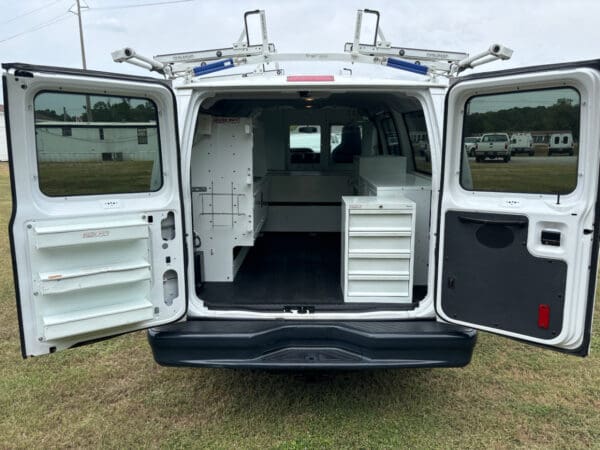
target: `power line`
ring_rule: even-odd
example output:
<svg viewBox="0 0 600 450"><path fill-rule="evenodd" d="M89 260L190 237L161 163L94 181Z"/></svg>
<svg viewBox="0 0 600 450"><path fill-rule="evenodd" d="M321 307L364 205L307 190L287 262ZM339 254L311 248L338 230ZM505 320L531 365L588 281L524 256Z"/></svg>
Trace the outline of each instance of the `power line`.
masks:
<svg viewBox="0 0 600 450"><path fill-rule="evenodd" d="M197 0L172 0L170 1L160 1L154 2L107 7L92 8L88 7L87 11L111 10L144 7L148 7L193 2ZM65 20L71 16L69 13L64 13L47 21L33 27L0 40L0 44L29 33L37 31ZM64 0L55 0L54 2L24 13L14 17L8 21L2 23L7 23L38 11L59 2Z"/></svg>
<svg viewBox="0 0 600 450"><path fill-rule="evenodd" d="M56 0L54 1L37 8L30 10L13 17L12 18L2 22L0 22L0 25L4 25L12 22L20 18L25 17L41 10L51 6L65 0Z"/></svg>
<svg viewBox="0 0 600 450"><path fill-rule="evenodd" d="M19 33L12 35L0 40L0 44L18 37L23 35L29 33L39 30L63 21L72 16L70 13L64 13L60 15L53 18L46 22L37 25L29 29L23 31Z"/></svg>
<svg viewBox="0 0 600 450"><path fill-rule="evenodd" d="M90 7L88 11L112 10L125 9L143 7L147 7L173 4L193 2L197 0L174 0L170 1L162 1L146 3L136 4L132 4L116 6L102 7Z"/></svg>

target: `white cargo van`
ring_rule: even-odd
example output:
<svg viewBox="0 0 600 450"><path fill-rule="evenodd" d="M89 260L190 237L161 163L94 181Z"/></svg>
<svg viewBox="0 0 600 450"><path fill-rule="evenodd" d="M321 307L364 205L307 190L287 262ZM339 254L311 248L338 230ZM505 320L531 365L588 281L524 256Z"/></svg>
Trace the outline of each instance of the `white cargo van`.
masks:
<svg viewBox="0 0 600 450"><path fill-rule="evenodd" d="M515 133L511 135L509 147L512 155L520 153L526 153L530 156L534 156L535 152L533 145L533 138L531 133Z"/></svg>
<svg viewBox="0 0 600 450"><path fill-rule="evenodd" d="M571 132L566 132L562 133L555 133L550 135L548 143L548 156L550 156L557 153L561 154L566 153L571 157L574 153L574 146L573 137Z"/></svg>
<svg viewBox="0 0 600 450"><path fill-rule="evenodd" d="M166 75L168 80L16 63L2 64L13 206L10 235L23 357L43 355L136 330L149 329L148 338L156 361L162 365L275 368L336 368L462 366L470 361L478 329L583 357L589 353L600 228L598 198L600 61L591 61L458 76L481 57L508 55L501 45L475 56L355 43L347 44L347 53L328 57L345 62L370 62L420 73L413 79L362 78L346 75L289 75L264 71L262 63L292 58L275 53L271 43L253 46L247 42L231 49L145 58L128 49L117 54ZM548 104L566 99L579 121L580 150L577 158L536 165L543 182L538 184L518 165L475 164L465 153L464 137L493 132L507 109L539 107L542 116ZM244 76L205 76L214 71L258 60L261 69ZM430 158L413 146L411 136L426 132ZM324 55L308 55L304 58L326 59Z"/></svg>

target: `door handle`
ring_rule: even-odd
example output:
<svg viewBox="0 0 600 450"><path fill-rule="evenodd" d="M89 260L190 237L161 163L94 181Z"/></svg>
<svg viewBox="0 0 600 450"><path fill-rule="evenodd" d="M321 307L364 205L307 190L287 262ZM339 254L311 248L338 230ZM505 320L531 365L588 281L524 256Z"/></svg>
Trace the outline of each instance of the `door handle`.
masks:
<svg viewBox="0 0 600 450"><path fill-rule="evenodd" d="M560 246L561 242L561 234L559 231L547 230L542 230L541 235L541 243L544 245L556 246Z"/></svg>
<svg viewBox="0 0 600 450"><path fill-rule="evenodd" d="M492 225L513 226L522 227L527 225L529 221L525 218L509 219L485 219L477 217L467 216L458 216L459 220L464 223L472 223L484 225Z"/></svg>

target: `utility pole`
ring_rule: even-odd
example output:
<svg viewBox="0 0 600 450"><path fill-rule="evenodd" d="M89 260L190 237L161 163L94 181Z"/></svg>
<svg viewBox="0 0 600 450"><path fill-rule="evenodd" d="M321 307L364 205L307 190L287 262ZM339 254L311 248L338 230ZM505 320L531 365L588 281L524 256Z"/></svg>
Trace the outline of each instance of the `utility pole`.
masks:
<svg viewBox="0 0 600 450"><path fill-rule="evenodd" d="M86 70L87 68L84 42L82 22L80 0L76 0L79 31L80 43L82 63L83 69Z"/></svg>
<svg viewBox="0 0 600 450"><path fill-rule="evenodd" d="M83 31L82 21L81 6L80 0L76 0L77 13L78 20L79 32L80 44L82 63L82 67L85 71L87 68ZM87 122L93 122L90 97L90 96L86 94L86 116Z"/></svg>

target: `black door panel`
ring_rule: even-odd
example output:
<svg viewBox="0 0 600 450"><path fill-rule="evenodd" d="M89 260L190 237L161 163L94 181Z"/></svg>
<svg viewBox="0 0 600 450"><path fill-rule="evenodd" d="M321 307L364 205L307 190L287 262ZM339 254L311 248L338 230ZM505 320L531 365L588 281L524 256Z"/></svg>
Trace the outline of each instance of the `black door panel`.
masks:
<svg viewBox="0 0 600 450"><path fill-rule="evenodd" d="M449 317L461 321L469 322L544 339L549 339L559 334L562 328L567 265L564 261L536 257L530 254L527 248L528 221L526 216L516 215L447 211L445 217L445 227L442 296L442 308Z"/></svg>

